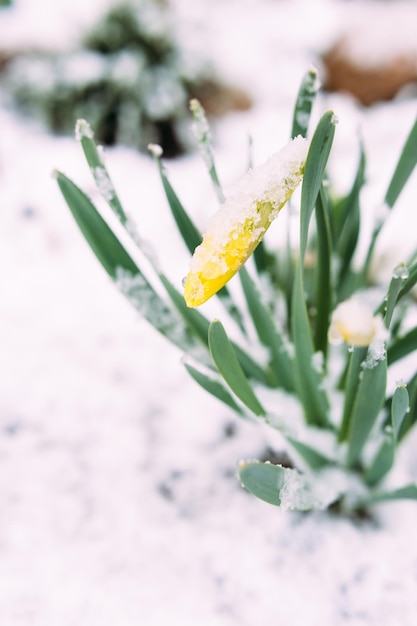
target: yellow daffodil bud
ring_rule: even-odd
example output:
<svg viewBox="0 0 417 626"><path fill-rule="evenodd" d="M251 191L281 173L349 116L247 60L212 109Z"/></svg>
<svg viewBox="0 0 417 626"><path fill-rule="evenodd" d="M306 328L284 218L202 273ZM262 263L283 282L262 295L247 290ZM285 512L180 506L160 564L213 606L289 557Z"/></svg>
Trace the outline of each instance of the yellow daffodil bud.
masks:
<svg viewBox="0 0 417 626"><path fill-rule="evenodd" d="M356 298L351 298L338 305L334 311L332 316L328 334L329 342L336 345L344 342L352 346L367 346L376 341L385 339L387 334L381 316L374 316L371 309Z"/></svg>
<svg viewBox="0 0 417 626"><path fill-rule="evenodd" d="M187 306L196 307L202 304L223 287L238 271L253 252L263 237L266 231L302 180L308 145L308 141L300 136L289 142L287 146L273 156L264 164L248 172L241 180L212 219L201 243L194 252L189 273L185 283L184 296Z"/></svg>

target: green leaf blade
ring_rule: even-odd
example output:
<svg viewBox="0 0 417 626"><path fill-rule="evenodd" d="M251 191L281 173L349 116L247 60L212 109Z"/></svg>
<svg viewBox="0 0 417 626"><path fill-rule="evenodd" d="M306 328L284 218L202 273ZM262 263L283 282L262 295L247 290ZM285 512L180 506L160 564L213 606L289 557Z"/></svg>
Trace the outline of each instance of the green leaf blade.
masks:
<svg viewBox="0 0 417 626"><path fill-rule="evenodd" d="M242 485L251 493L261 500L268 503L279 507L281 503L280 493L285 481L285 469L280 466L267 463L262 463L257 460L252 462L246 462L241 464L238 471Z"/></svg>
<svg viewBox="0 0 417 626"><path fill-rule="evenodd" d="M404 420L410 410L410 401L408 391L406 385L400 384L396 389L393 396L391 406L391 418L392 426L395 438L398 439L399 437Z"/></svg>
<svg viewBox="0 0 417 626"><path fill-rule="evenodd" d="M293 363L287 351L282 337L278 331L270 312L262 301L261 296L256 287L254 282L245 267L240 270L239 275L249 311L259 338L262 344L268 348L271 358L270 365L275 377L277 386L282 387L288 391L294 391L293 367Z"/></svg>
<svg viewBox="0 0 417 626"><path fill-rule="evenodd" d="M372 463L365 473L365 480L367 484L373 486L379 483L391 469L394 463L395 457L395 443L392 431L385 433L384 439L378 450Z"/></svg>
<svg viewBox="0 0 417 626"><path fill-rule="evenodd" d="M295 350L294 367L295 382L297 394L302 403L307 423L321 427L328 427L329 423L328 418L329 404L325 393L322 388L321 376L314 366L314 349L304 295L301 269L298 264L296 272L291 309L292 313L291 332Z"/></svg>
<svg viewBox="0 0 417 626"><path fill-rule="evenodd" d="M297 97L293 115L291 138L294 138L299 135L306 137L308 132L308 128L312 109L319 87L317 72L316 68L311 67L305 75L302 80Z"/></svg>
<svg viewBox="0 0 417 626"><path fill-rule="evenodd" d="M257 416L265 416L266 412L256 396L244 373L231 343L220 321L216 320L210 324L208 337L210 353L217 368L227 384L233 392L241 401L246 406Z"/></svg>
<svg viewBox="0 0 417 626"><path fill-rule="evenodd" d="M300 255L303 263L307 246L309 223L323 179L335 132L335 126L336 122L334 112L328 111L321 119L312 138L306 160L301 193L300 222Z"/></svg>
<svg viewBox="0 0 417 626"><path fill-rule="evenodd" d="M370 366L364 365L362 371L352 413L348 438L348 446L347 463L348 467L353 467L359 462L362 451L366 443L380 411L384 403L385 398L387 375L387 363L386 357Z"/></svg>
<svg viewBox="0 0 417 626"><path fill-rule="evenodd" d="M239 415L246 418L246 414L233 398L227 390L221 383L221 382L197 368L193 366L188 362L184 362L184 365L191 377L206 391L211 395L219 400L235 411Z"/></svg>
<svg viewBox="0 0 417 626"><path fill-rule="evenodd" d="M194 340L175 313L157 293L143 274L138 266L126 250L87 196L68 178L60 172L55 172L56 179L63 196L77 224L95 256L119 289L128 299L140 314L157 330L171 342L182 350L189 351L195 348Z"/></svg>
<svg viewBox="0 0 417 626"><path fill-rule="evenodd" d="M331 234L329 218L323 187L318 196L316 206L316 214L318 249L317 254L315 307L317 312L316 318L315 339L315 350L322 352L326 361L328 344L328 332L332 307L333 294L331 270L331 264L333 243Z"/></svg>
<svg viewBox="0 0 417 626"><path fill-rule="evenodd" d="M117 216L124 226L128 221L119 198L116 192L107 169L95 142L93 137L93 133L88 123L84 120L78 120L76 126L76 136L78 136L86 159L98 189L113 211Z"/></svg>
<svg viewBox="0 0 417 626"><path fill-rule="evenodd" d="M393 207L414 169L417 163L417 118L406 140L396 167L386 193L385 198L385 202L389 208Z"/></svg>

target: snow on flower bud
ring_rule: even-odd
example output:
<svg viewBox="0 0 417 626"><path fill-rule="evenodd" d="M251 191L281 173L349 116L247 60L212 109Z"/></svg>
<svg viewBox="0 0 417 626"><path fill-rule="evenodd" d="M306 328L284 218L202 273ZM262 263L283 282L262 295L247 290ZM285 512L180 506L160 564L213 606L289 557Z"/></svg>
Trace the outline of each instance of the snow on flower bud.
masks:
<svg viewBox="0 0 417 626"><path fill-rule="evenodd" d="M344 342L352 346L367 346L376 341L385 340L387 333L380 315L374 316L371 309L354 297L339 304L334 311L332 316L328 334L329 342L336 345Z"/></svg>
<svg viewBox="0 0 417 626"><path fill-rule="evenodd" d="M309 141L299 136L292 140L282 150L270 157L266 163L248 172L235 187L222 206L214 216L203 238L203 242L195 249L189 273L185 282L184 297L188 307L197 307L205 302L225 285L238 271L253 252L263 237L266 231L302 180Z"/></svg>

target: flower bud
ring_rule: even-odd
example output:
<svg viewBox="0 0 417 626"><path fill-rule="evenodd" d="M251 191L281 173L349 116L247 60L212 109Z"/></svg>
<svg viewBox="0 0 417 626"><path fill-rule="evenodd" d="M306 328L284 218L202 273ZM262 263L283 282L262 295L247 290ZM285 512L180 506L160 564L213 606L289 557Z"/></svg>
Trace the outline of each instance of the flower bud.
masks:
<svg viewBox="0 0 417 626"><path fill-rule="evenodd" d="M240 181L214 216L203 238L203 242L195 249L189 273L185 282L184 297L188 307L197 307L205 302L218 291L236 274L256 248L270 225L302 180L309 141L300 136L290 141L281 151L274 155L264 164L248 172Z"/></svg>

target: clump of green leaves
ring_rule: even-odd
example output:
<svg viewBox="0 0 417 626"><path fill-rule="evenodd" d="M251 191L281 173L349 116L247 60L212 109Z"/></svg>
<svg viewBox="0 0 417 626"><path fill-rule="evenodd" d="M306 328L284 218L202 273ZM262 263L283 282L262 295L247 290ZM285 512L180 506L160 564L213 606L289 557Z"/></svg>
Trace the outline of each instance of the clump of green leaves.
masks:
<svg viewBox="0 0 417 626"><path fill-rule="evenodd" d="M85 34L76 48L57 53L31 50L8 61L3 78L3 85L21 110L41 120L48 128L58 133L72 133L77 118L87 118L94 128L97 140L106 146L118 143L146 150L149 142L156 142L163 146L167 156L174 156L188 150L190 138L186 126L188 100L203 89L215 89L218 83L213 70L203 58L190 57L190 53L179 41L173 16L165 3L152 0L127 0L114 4Z"/></svg>
<svg viewBox="0 0 417 626"><path fill-rule="evenodd" d="M417 281L417 253L393 270L391 282L378 294L370 314L363 314L355 301L358 296L369 302L370 267L383 222L376 223L370 238L368 252L360 268L355 261L361 227L361 191L365 183L366 159L362 145L351 190L344 197L334 198L327 172L337 120L331 111L324 113L313 132L309 133L311 112L319 86L314 68L305 75L296 102L290 137L311 135L301 192L298 248L272 249L265 238L238 274L246 304L237 303L229 286L218 291L222 319L210 320L198 310L187 308L178 285L173 285L158 265L153 268L167 297L160 295L115 231L86 196L69 178L57 171L56 176L61 191L80 228L103 267L136 308L158 331L185 353L184 366L199 385L245 419L265 422L281 432L292 461L292 468L254 460L242 462L237 472L243 485L260 499L280 507L297 510L320 509L335 505L348 512L363 509L375 503L403 498L417 500L416 483L387 487L385 482L395 462L397 450L417 421L417 372L404 365L403 377L391 391L388 383L392 367L411 355L417 355L417 326L409 324L416 307L411 292ZM86 122L78 122L77 131L85 155L102 196L143 255L147 249L125 213ZM159 147L151 147L174 220L191 254L203 239L168 180ZM387 211L391 211L417 163L417 120L407 139L383 199ZM220 202L224 201L209 136L203 110L194 102L192 108L197 139ZM239 343L228 338L234 324L243 340Z"/></svg>

